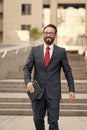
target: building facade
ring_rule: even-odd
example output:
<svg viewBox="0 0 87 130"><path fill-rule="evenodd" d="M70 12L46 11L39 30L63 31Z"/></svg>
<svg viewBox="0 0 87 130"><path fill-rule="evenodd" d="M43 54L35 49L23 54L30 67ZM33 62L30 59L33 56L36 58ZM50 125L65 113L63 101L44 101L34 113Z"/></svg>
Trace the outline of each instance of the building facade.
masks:
<svg viewBox="0 0 87 130"><path fill-rule="evenodd" d="M58 28L58 34L59 40L57 40L58 44L62 44L62 42L64 46L65 44L70 45L71 42L73 45L77 43L76 42L78 35L83 35L85 31L85 29L87 25L87 0L45 0L0 0L0 44L24 44L29 43L29 32L28 30L36 26L42 29L45 24L51 23L55 24ZM77 27L78 25L78 29ZM72 31L73 29L73 33Z"/></svg>
<svg viewBox="0 0 87 130"><path fill-rule="evenodd" d="M3 0L0 0L0 43L3 43Z"/></svg>

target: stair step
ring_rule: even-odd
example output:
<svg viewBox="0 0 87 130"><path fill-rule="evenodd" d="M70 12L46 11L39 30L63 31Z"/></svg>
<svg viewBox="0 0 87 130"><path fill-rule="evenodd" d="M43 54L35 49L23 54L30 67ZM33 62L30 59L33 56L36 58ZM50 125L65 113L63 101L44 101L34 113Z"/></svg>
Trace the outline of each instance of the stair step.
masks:
<svg viewBox="0 0 87 130"><path fill-rule="evenodd" d="M1 82L0 83L0 92L3 93L3 92L6 93L10 93L8 92L13 93L15 92L16 93L26 93L26 87L23 80L22 81L21 83L20 80L18 81L13 80L15 81L12 80L7 80L4 82L5 81ZM75 80L75 85L76 93L87 93L87 80ZM62 85L61 90L62 88L62 93L67 93L68 92L68 88L67 81L66 80L62 80L61 85L62 83L61 87Z"/></svg>
<svg viewBox="0 0 87 130"><path fill-rule="evenodd" d="M5 109L5 111L2 109L0 109L0 115L6 115L19 116L28 116L26 115L31 116L33 115L33 113L31 109Z"/></svg>
<svg viewBox="0 0 87 130"><path fill-rule="evenodd" d="M21 116L25 115L23 116L32 116L33 114L32 110L30 109L25 109L27 110L23 109L17 109L19 110L11 109L6 109L5 111L2 109L0 109L0 115L10 115ZM60 110L60 116L87 116L87 110L78 110L80 111L76 110Z"/></svg>
<svg viewBox="0 0 87 130"><path fill-rule="evenodd" d="M2 110L9 109L31 109L31 103L9 103L3 102L5 103L0 103L0 109L4 109Z"/></svg>
<svg viewBox="0 0 87 130"><path fill-rule="evenodd" d="M60 116L87 116L87 110L80 110L82 111L78 110L61 110L60 112Z"/></svg>
<svg viewBox="0 0 87 130"><path fill-rule="evenodd" d="M18 88L14 89L15 88L11 89L13 88L9 89L2 88L1 90L0 88L0 93L9 93L7 92L14 93L25 93L27 91L24 89L16 89ZM87 93L87 89L78 89L78 88L74 91L77 93ZM68 88L64 88L60 91L62 91L62 93L68 93L69 89L68 91Z"/></svg>
<svg viewBox="0 0 87 130"><path fill-rule="evenodd" d="M5 103L4 102L11 103L15 102L13 103L29 103L30 101L30 99L28 98L13 98L9 97L8 99L8 97L4 98L3 97L1 98L0 96L0 102L1 102ZM77 103L81 104L84 103L82 104L87 103L87 101L86 97L82 99L81 98L79 99L76 98L74 102L74 103L78 104ZM72 103L68 100L70 99L63 98L62 100L61 98L61 103Z"/></svg>
<svg viewBox="0 0 87 130"><path fill-rule="evenodd" d="M6 97L0 97L0 102L4 102L3 103L5 102L10 103L14 102L15 103L29 103L30 101L30 99L28 98L18 98L8 97L10 98Z"/></svg>
<svg viewBox="0 0 87 130"><path fill-rule="evenodd" d="M84 80L82 79L87 80L87 74L73 74L74 79L77 80ZM66 80L65 79L64 73L63 75L61 75L62 80Z"/></svg>
<svg viewBox="0 0 87 130"><path fill-rule="evenodd" d="M0 103L0 109L6 110L7 109L26 109L24 110L29 109L33 109L31 107L31 103L8 103L4 102L6 103ZM81 110L87 110L87 104L82 104L84 105L80 104L76 103L78 104L75 103L60 103L60 109L64 110L62 109L67 110L67 109L74 110L78 110L76 109Z"/></svg>
<svg viewBox="0 0 87 130"><path fill-rule="evenodd" d="M0 97L0 103L4 102L2 103L6 102L7 103L29 103L30 101L30 99L28 98L15 98L11 97L13 98L9 97L10 98L6 97L7 98L3 97L5 98L1 97L3 98ZM77 99L77 97L74 102L74 105L76 103L83 104L87 103L87 99L85 98L81 99ZM70 99L63 98L62 100L61 98L61 103L72 103L68 100Z"/></svg>
<svg viewBox="0 0 87 130"><path fill-rule="evenodd" d="M8 79L6 80L0 80L0 86L1 88L5 87L10 88L19 88L17 87L22 88L26 88L25 85L24 80L22 79L18 80L18 79L11 80L13 79ZM79 85L82 86L80 85L87 84L87 80L74 80L76 87L78 85L79 88ZM65 85L67 84L67 81L65 80L61 80L62 85L66 84Z"/></svg>

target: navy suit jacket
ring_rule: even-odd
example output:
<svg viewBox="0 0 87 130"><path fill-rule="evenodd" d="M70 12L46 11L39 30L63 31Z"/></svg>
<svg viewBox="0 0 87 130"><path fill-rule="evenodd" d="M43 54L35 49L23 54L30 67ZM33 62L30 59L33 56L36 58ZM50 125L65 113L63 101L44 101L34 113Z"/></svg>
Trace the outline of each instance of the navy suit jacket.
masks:
<svg viewBox="0 0 87 130"><path fill-rule="evenodd" d="M61 97L61 67L62 67L65 74L65 76L67 80L69 89L70 92L74 92L75 91L74 82L74 81L70 65L69 65L65 49L57 46L55 44L54 46L53 53L50 61L47 67L45 66L44 59L44 45L40 45L38 46L32 47L31 51L27 59L27 61L23 69L24 73L24 78L26 85L31 81L31 75L33 67L34 67L34 71L33 78L35 81L36 79L39 84L42 90L42 91L38 97L36 98L40 99L43 94L44 90L45 90L49 98L53 99L54 98L60 99Z"/></svg>

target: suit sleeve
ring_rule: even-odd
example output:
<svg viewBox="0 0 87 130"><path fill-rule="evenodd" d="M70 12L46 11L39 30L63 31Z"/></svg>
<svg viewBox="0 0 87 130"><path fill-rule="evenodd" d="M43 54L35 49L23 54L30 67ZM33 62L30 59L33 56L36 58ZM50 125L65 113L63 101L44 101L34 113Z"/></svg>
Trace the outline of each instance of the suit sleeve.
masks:
<svg viewBox="0 0 87 130"><path fill-rule="evenodd" d="M74 80L71 68L68 62L68 61L65 49L63 50L62 61L62 67L67 81L70 93L71 92L75 92Z"/></svg>
<svg viewBox="0 0 87 130"><path fill-rule="evenodd" d="M33 71L34 61L33 48L32 48L27 59L26 64L25 64L23 69L24 75L24 80L26 85L30 82L32 77L31 78L32 69Z"/></svg>

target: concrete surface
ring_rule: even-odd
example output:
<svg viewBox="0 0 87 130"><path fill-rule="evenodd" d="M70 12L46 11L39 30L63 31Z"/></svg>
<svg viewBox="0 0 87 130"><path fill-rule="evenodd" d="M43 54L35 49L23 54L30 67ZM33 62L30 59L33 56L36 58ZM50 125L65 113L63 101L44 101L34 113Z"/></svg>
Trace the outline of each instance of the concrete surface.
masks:
<svg viewBox="0 0 87 130"><path fill-rule="evenodd" d="M0 116L0 130L35 130L35 129L33 122L33 117L31 116ZM60 129L61 130L87 130L87 117L60 117L59 123ZM46 130L48 130L47 117L45 117L45 120Z"/></svg>

